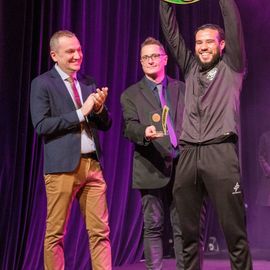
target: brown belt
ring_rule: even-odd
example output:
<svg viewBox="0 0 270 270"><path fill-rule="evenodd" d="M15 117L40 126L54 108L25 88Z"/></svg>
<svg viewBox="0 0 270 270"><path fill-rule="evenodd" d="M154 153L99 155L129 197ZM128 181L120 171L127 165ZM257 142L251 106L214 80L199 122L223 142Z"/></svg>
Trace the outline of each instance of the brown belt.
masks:
<svg viewBox="0 0 270 270"><path fill-rule="evenodd" d="M81 158L88 158L93 159L98 161L98 158L96 152L92 152L88 153L81 153Z"/></svg>

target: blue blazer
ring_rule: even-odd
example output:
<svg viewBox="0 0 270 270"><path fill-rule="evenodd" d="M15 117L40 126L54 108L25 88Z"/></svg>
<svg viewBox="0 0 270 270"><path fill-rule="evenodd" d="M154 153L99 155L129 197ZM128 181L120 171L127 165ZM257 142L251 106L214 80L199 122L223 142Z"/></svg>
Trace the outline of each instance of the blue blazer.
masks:
<svg viewBox="0 0 270 270"><path fill-rule="evenodd" d="M32 122L37 133L42 136L44 144L44 174L51 173L71 172L75 170L80 160L81 148L81 132L80 123L76 112L76 108L66 87L60 76L54 67L51 70L37 77L32 81L30 103ZM105 105L103 111L99 114L91 113L88 117L88 124L93 132L93 136L99 160L102 161L102 153L100 148L97 130L108 130L111 126L111 118ZM87 100L88 95L95 91L96 87L93 79L86 77L78 78L81 89L83 100Z"/></svg>

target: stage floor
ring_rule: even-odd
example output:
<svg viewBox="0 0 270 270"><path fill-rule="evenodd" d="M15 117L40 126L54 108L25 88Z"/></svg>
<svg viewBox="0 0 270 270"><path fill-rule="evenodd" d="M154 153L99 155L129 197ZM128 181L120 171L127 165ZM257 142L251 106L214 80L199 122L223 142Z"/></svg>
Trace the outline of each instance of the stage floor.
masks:
<svg viewBox="0 0 270 270"><path fill-rule="evenodd" d="M229 270L230 266L228 260L218 259L219 260L206 259L204 262L204 269L207 270ZM143 261L139 263L137 263L130 265L124 265L120 267L113 267L113 270L143 270L145 269ZM259 260L255 260L253 263L253 270L265 270L270 269L270 261ZM165 259L164 261L164 265L163 269L166 270L175 270L175 263L173 259Z"/></svg>
<svg viewBox="0 0 270 270"><path fill-rule="evenodd" d="M221 251L221 252L214 254L206 254L204 262L204 270L230 270L230 266L226 251ZM268 250L254 250L253 252L252 250L253 262L253 270L270 270L270 251ZM143 270L145 269L143 260L142 262L135 263L131 265L125 265L118 267L113 267L113 270ZM166 270L175 270L175 260L173 259L164 259L164 265L163 269Z"/></svg>

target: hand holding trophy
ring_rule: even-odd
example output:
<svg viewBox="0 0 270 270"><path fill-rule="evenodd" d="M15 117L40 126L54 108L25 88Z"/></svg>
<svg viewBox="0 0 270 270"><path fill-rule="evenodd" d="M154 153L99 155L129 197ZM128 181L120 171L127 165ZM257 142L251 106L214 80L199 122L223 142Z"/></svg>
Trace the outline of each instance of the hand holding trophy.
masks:
<svg viewBox="0 0 270 270"><path fill-rule="evenodd" d="M189 4L194 3L200 1L198 0L163 0L163 1L175 4Z"/></svg>

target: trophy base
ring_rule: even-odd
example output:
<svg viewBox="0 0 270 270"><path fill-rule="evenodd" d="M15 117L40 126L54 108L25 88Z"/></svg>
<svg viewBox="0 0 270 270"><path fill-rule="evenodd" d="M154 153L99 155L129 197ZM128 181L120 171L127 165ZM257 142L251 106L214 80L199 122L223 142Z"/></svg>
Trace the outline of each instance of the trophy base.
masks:
<svg viewBox="0 0 270 270"><path fill-rule="evenodd" d="M162 132L164 131L157 131L155 137L157 138L161 138L167 136L169 136L169 134L167 133Z"/></svg>
<svg viewBox="0 0 270 270"><path fill-rule="evenodd" d="M164 135L165 135L163 131L156 131L156 136L157 138L164 137Z"/></svg>

